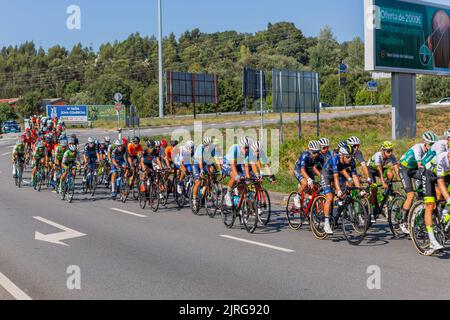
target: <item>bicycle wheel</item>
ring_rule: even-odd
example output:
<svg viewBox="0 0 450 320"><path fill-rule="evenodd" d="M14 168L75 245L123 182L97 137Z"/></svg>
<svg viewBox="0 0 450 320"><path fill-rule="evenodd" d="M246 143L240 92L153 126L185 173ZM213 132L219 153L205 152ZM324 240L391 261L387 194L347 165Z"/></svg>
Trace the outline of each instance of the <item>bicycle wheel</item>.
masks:
<svg viewBox="0 0 450 320"><path fill-rule="evenodd" d="M342 229L345 237L349 244L354 245L359 245L364 239L368 229L370 218L367 212L366 205L359 199L353 199L351 203L347 207L343 208L342 217Z"/></svg>
<svg viewBox="0 0 450 320"><path fill-rule="evenodd" d="M93 197L95 196L96 188L97 190L98 180L98 176L97 172L94 172L92 175L91 180L92 178L91 183L91 196Z"/></svg>
<svg viewBox="0 0 450 320"><path fill-rule="evenodd" d="M295 198L298 194L300 199L300 203L302 203L301 199L301 195L300 195L296 192L292 192L288 199L286 207L286 216L289 226L292 230L299 230L302 226L304 222L304 216L303 209L301 208L297 208L295 205Z"/></svg>
<svg viewBox="0 0 450 320"><path fill-rule="evenodd" d="M74 198L74 192L75 194L74 186L75 188L74 180L71 178L68 183L67 194L67 199L69 203L72 203Z"/></svg>
<svg viewBox="0 0 450 320"><path fill-rule="evenodd" d="M320 240L323 240L327 238L327 235L324 230L325 222L325 217L324 210L326 199L324 196L318 196L314 201L311 207L310 220L310 227L314 237Z"/></svg>
<svg viewBox="0 0 450 320"><path fill-rule="evenodd" d="M167 206L168 201L168 197L167 180L166 182L161 184L160 187L159 194L160 200L160 204L165 207Z"/></svg>
<svg viewBox="0 0 450 320"><path fill-rule="evenodd" d="M128 181L125 181L122 177L120 189L121 199L122 203L126 203L130 192L130 187Z"/></svg>
<svg viewBox="0 0 450 320"><path fill-rule="evenodd" d="M257 227L258 223L257 211L256 206L257 202L254 196L250 199L247 194L247 196L242 203L240 210L241 215L243 224L248 233L254 233Z"/></svg>
<svg viewBox="0 0 450 320"><path fill-rule="evenodd" d="M139 197L138 195L139 201L138 199L139 203L141 209L145 209L147 204L148 198L148 191L142 192L143 191L139 192Z"/></svg>
<svg viewBox="0 0 450 320"><path fill-rule="evenodd" d="M214 218L215 217L220 204L220 190L218 185L212 182L210 185L210 189L205 196L205 208L207 213L210 218Z"/></svg>
<svg viewBox="0 0 450 320"><path fill-rule="evenodd" d="M181 193L178 192L178 187L176 187L175 196L175 200L177 204L179 209L181 209L185 206L186 202L185 192L184 188L181 188Z"/></svg>
<svg viewBox="0 0 450 320"><path fill-rule="evenodd" d="M159 196L158 187L155 185L157 184L152 184L150 188L150 194L149 201L152 211L156 213L157 212L159 208L160 200Z"/></svg>
<svg viewBox="0 0 450 320"><path fill-rule="evenodd" d="M191 210L194 215L198 215L200 210L201 203L201 199L197 199L197 203L195 207L193 201L193 191L191 191L189 197L190 206Z"/></svg>
<svg viewBox="0 0 450 320"><path fill-rule="evenodd" d="M18 169L17 176L17 187L20 189L22 185L23 173L23 163L21 166L20 164Z"/></svg>
<svg viewBox="0 0 450 320"><path fill-rule="evenodd" d="M220 212L222 219L223 222L227 228L231 229L234 225L236 218L236 210L232 207L228 207L225 202L226 192L225 190L223 193L222 191L222 196L220 208Z"/></svg>
<svg viewBox="0 0 450 320"><path fill-rule="evenodd" d="M271 204L270 197L267 191L265 190L261 190L256 200L257 200L257 207L256 207L258 215L258 221L265 227L269 224L271 216Z"/></svg>
<svg viewBox="0 0 450 320"><path fill-rule="evenodd" d="M42 173L39 173L38 178L38 183L37 188L38 192L40 192L42 188L42 186L44 183L44 176L43 178Z"/></svg>
<svg viewBox="0 0 450 320"><path fill-rule="evenodd" d="M61 187L60 199L63 201L65 200L67 191L67 184L68 183L64 182Z"/></svg>
<svg viewBox="0 0 450 320"><path fill-rule="evenodd" d="M403 219L403 205L406 199L403 195L398 195L388 204L388 216L387 218L391 232L395 238L405 237L406 236L401 230L400 225Z"/></svg>

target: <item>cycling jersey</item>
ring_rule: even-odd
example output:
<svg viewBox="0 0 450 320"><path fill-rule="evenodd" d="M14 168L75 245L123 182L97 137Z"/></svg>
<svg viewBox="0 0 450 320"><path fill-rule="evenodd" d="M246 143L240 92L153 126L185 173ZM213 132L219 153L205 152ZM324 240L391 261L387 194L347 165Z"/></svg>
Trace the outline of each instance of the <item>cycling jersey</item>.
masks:
<svg viewBox="0 0 450 320"><path fill-rule="evenodd" d="M383 158L382 151L379 152L378 152L369 160L368 167L369 167L374 170L378 170L376 169L380 166L383 168L387 166L390 162L392 165L396 165L397 164L397 160L395 156L395 155L392 154L391 157L390 157L386 159Z"/></svg>
<svg viewBox="0 0 450 320"><path fill-rule="evenodd" d="M156 156L156 152L155 151L151 152L148 150L146 150L142 153L141 158L143 159L144 165L150 168L152 168L153 160L154 160Z"/></svg>
<svg viewBox="0 0 450 320"><path fill-rule="evenodd" d="M89 143L85 145L84 149L86 158L88 158L92 160L96 160L97 158L98 146L94 144L93 148L92 146L91 148Z"/></svg>
<svg viewBox="0 0 450 320"><path fill-rule="evenodd" d="M448 177L446 176L450 175L450 164L448 158L448 152L444 153L442 153L437 156L437 159L436 164L437 162L436 170L436 174L438 178L438 179Z"/></svg>
<svg viewBox="0 0 450 320"><path fill-rule="evenodd" d="M348 165L340 162L340 156L338 155L330 158L324 165L322 171L322 175L327 176L332 176L335 174L339 174L341 175L344 170L350 170L350 174L353 175L357 175L357 173L356 166L354 161L351 161Z"/></svg>
<svg viewBox="0 0 450 320"><path fill-rule="evenodd" d="M45 157L46 155L46 149L44 148L37 148L33 155L33 157L37 159L38 160L39 160Z"/></svg>
<svg viewBox="0 0 450 320"><path fill-rule="evenodd" d="M120 152L118 148L116 148L112 151L111 160L115 160L119 164L124 162L126 157L126 153L125 149L121 149L123 150L121 151Z"/></svg>
<svg viewBox="0 0 450 320"><path fill-rule="evenodd" d="M439 141L433 145L431 149L436 152L437 156L438 155L442 153L445 153L449 151L449 144L448 140L441 140Z"/></svg>
<svg viewBox="0 0 450 320"><path fill-rule="evenodd" d="M57 160L61 162L63 159L63 157L66 151L67 151L67 147L65 150L63 147L59 146L57 146L54 151L55 157Z"/></svg>
<svg viewBox="0 0 450 320"><path fill-rule="evenodd" d="M359 150L357 150L353 156L354 160L355 160L361 164L362 166L366 166L366 162L364 157L361 151Z"/></svg>
<svg viewBox="0 0 450 320"><path fill-rule="evenodd" d="M418 163L422 163L422 161L426 153L423 144L417 144L407 151L407 152L400 160L400 164L407 169L416 170L418 169Z"/></svg>
<svg viewBox="0 0 450 320"><path fill-rule="evenodd" d="M218 155L216 152L216 147L215 145L211 145L207 147L202 146L201 144L196 150L194 156L194 164L198 164L201 162L204 164L210 165L214 164L216 159L218 159Z"/></svg>
<svg viewBox="0 0 450 320"><path fill-rule="evenodd" d="M313 169L319 162L319 158L315 159L312 158L312 154L308 151L306 151L301 154L295 165L294 174L299 181L300 181L304 178L301 173L301 170L304 169L310 178L313 178L314 174Z"/></svg>
<svg viewBox="0 0 450 320"><path fill-rule="evenodd" d="M55 143L53 142L49 144L50 143L44 142L44 146L46 150L48 155L51 155L53 151L55 148Z"/></svg>
<svg viewBox="0 0 450 320"><path fill-rule="evenodd" d="M165 150L165 154L167 158L169 161L173 161L172 156L174 149L172 146L168 146Z"/></svg>
<svg viewBox="0 0 450 320"><path fill-rule="evenodd" d="M63 156L62 162L62 166L66 168L72 165L75 165L77 161L79 155L78 151L75 151L73 154L70 150L66 150L66 151Z"/></svg>
<svg viewBox="0 0 450 320"><path fill-rule="evenodd" d="M25 145L16 145L13 150L12 155L15 156L24 156L25 154Z"/></svg>
<svg viewBox="0 0 450 320"><path fill-rule="evenodd" d="M182 162L184 165L188 164L192 164L193 156L194 154L189 150L184 147L181 147L175 156L174 159L175 164L180 165Z"/></svg>
<svg viewBox="0 0 450 320"><path fill-rule="evenodd" d="M128 146L127 151L128 155L133 158L136 158L141 152L142 154L143 149L141 145L138 145L137 147L132 143L131 142Z"/></svg>
<svg viewBox="0 0 450 320"><path fill-rule="evenodd" d="M262 150L261 149L258 156L254 151L250 151L249 157L250 163L256 163L258 162L262 164L262 165L266 165L269 164L269 161L264 151Z"/></svg>

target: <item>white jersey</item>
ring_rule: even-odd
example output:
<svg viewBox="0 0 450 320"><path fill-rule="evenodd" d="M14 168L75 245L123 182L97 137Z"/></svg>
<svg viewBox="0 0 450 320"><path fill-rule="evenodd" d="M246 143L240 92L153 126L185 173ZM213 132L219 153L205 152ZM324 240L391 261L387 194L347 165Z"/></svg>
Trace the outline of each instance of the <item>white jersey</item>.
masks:
<svg viewBox="0 0 450 320"><path fill-rule="evenodd" d="M439 155L442 153L448 152L449 150L449 144L447 140L441 140L439 141L433 145L431 149L436 152L437 155Z"/></svg>
<svg viewBox="0 0 450 320"><path fill-rule="evenodd" d="M174 162L175 164L180 165L181 163L186 164L192 164L193 162L193 156L190 150L186 149L184 145L183 147L179 148L178 152L177 153L174 157Z"/></svg>
<svg viewBox="0 0 450 320"><path fill-rule="evenodd" d="M354 159L358 161L361 165L362 166L366 166L366 162L363 155L359 149L354 155Z"/></svg>
<svg viewBox="0 0 450 320"><path fill-rule="evenodd" d="M439 154L436 161L436 174L438 178L443 178L450 174L450 165L448 157L449 152Z"/></svg>
<svg viewBox="0 0 450 320"><path fill-rule="evenodd" d="M396 165L397 164L397 160L395 156L395 155L392 154L390 158L384 159L383 158L382 151L378 152L373 156L369 162L368 166L374 169L375 169L380 166L384 168L387 164L392 163L392 165Z"/></svg>

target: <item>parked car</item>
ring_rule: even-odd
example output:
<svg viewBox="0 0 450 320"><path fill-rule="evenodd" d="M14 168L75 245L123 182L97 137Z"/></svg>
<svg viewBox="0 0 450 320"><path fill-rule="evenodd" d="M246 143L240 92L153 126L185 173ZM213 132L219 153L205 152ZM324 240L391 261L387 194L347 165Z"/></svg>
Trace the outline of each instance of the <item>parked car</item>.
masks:
<svg viewBox="0 0 450 320"><path fill-rule="evenodd" d="M439 106L437 105L446 106L450 106L450 96L449 98L445 98L435 103L430 104L433 105L434 105Z"/></svg>
<svg viewBox="0 0 450 320"><path fill-rule="evenodd" d="M322 109L326 109L332 107L326 103L322 102L320 104L320 108Z"/></svg>
<svg viewBox="0 0 450 320"><path fill-rule="evenodd" d="M2 132L5 133L19 133L21 132L21 128L17 122L15 121L7 121L2 124Z"/></svg>

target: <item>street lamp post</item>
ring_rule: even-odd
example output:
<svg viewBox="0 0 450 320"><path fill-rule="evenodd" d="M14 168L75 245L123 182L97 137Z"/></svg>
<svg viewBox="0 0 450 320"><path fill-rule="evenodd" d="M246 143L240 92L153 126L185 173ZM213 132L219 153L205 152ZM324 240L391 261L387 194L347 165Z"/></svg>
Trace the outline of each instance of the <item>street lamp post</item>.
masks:
<svg viewBox="0 0 450 320"><path fill-rule="evenodd" d="M162 118L164 117L164 110L163 89L163 61L162 40L162 5L161 1L163 0L158 0L158 24L159 30L158 28L159 40L158 50L159 52L159 117Z"/></svg>

